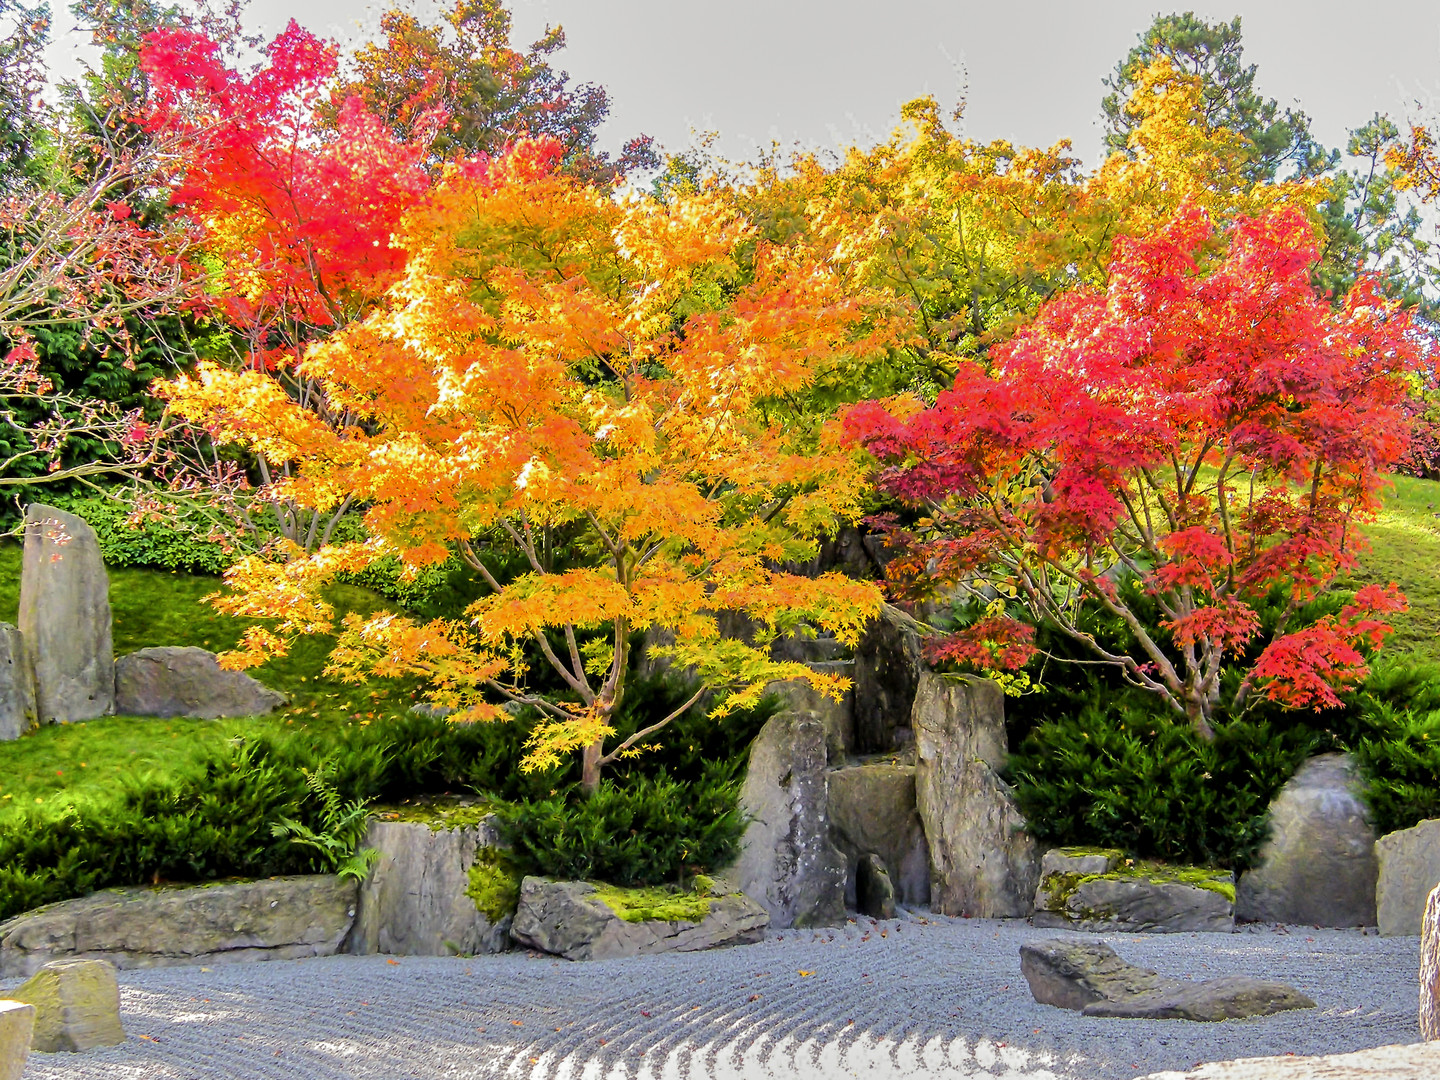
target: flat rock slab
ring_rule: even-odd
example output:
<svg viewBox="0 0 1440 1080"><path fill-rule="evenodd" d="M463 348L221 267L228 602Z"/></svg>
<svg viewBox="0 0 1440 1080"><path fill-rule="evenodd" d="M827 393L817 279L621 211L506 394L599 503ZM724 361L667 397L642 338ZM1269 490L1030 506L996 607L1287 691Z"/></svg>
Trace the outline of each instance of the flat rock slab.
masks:
<svg viewBox="0 0 1440 1080"><path fill-rule="evenodd" d="M197 647L168 646L143 649L123 656L115 664L115 712L122 715L166 717L181 716L208 719L265 715L287 702L286 695L265 686L244 672L221 669L216 653Z"/></svg>
<svg viewBox="0 0 1440 1080"><path fill-rule="evenodd" d="M106 961L87 959L50 961L11 994L14 999L34 1006L35 1012L31 1049L44 1053L77 1052L124 1042L125 1037L119 1015L119 994L115 967Z"/></svg>
<svg viewBox="0 0 1440 1080"><path fill-rule="evenodd" d="M1431 1080L1440 1075L1440 1041L1379 1047L1349 1054L1303 1057L1290 1056L1246 1059L1206 1064L1185 1072L1171 1071L1153 1073L1139 1080Z"/></svg>
<svg viewBox="0 0 1440 1080"><path fill-rule="evenodd" d="M1033 924L1039 928L1083 930L1093 932L1232 932L1234 927L1233 878L1228 871L1143 864L1122 867L1117 853L1061 849L1047 853L1042 862L1042 877L1035 893Z"/></svg>
<svg viewBox="0 0 1440 1080"><path fill-rule="evenodd" d="M191 887L138 887L113 889L43 907L0 923L0 978L29 977L51 960L80 957L106 960L122 969L234 961L300 958L335 954L349 931L356 911L356 882L317 874Z"/></svg>
<svg viewBox="0 0 1440 1080"><path fill-rule="evenodd" d="M770 920L763 908L741 892L713 898L703 920L654 920L627 922L597 896L594 884L527 877L522 883L517 911L511 929L511 936L523 945L575 961L702 950L759 942Z"/></svg>
<svg viewBox="0 0 1440 1080"><path fill-rule="evenodd" d="M1411 828L1387 834L1375 842L1375 852L1378 868L1376 891L1376 912L1379 931L1382 936L1419 936L1427 897L1440 883L1440 820L1425 820Z"/></svg>
<svg viewBox="0 0 1440 1080"><path fill-rule="evenodd" d="M0 1000L0 1080L20 1080L28 1054L34 1028L35 1010L31 1004L10 1000Z"/></svg>
<svg viewBox="0 0 1440 1080"><path fill-rule="evenodd" d="M1180 1019L1210 1022L1270 1014L1285 1010L1313 1008L1315 1001L1286 984L1233 976L1195 982L1183 982L1125 962L1104 942L1058 939L1021 945L1021 970L1037 1002L1082 1012L1085 1016L1156 1019Z"/></svg>

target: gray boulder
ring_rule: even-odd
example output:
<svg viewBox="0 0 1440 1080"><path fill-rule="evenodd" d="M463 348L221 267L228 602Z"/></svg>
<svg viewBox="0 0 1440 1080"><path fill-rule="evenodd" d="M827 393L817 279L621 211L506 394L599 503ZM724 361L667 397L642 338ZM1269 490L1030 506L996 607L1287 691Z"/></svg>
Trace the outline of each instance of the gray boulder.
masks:
<svg viewBox="0 0 1440 1080"><path fill-rule="evenodd" d="M0 924L0 978L30 976L51 960L67 958L103 959L122 969L236 961L297 958L334 955L347 935L355 914L356 882L329 876L298 876L191 887L136 887L113 889L35 909Z"/></svg>
<svg viewBox="0 0 1440 1080"><path fill-rule="evenodd" d="M12 1000L0 1000L0 1080L21 1080L34 1029L35 1010L32 1005Z"/></svg>
<svg viewBox="0 0 1440 1080"><path fill-rule="evenodd" d="M31 1049L44 1053L77 1052L124 1042L125 1037L119 1015L119 996L115 968L104 960L72 959L46 963L20 987L11 993L13 999L35 1006L35 1014Z"/></svg>
<svg viewBox="0 0 1440 1080"><path fill-rule="evenodd" d="M861 753L886 753L913 742L914 732L910 723L920 678L927 669L922 656L919 636L911 630L881 617L869 625L856 650L854 685L855 702L854 719L856 752Z"/></svg>
<svg viewBox="0 0 1440 1080"><path fill-rule="evenodd" d="M94 531L81 518L36 502L26 509L19 615L19 626L33 675L38 719L42 723L88 720L113 712L114 670L107 577Z"/></svg>
<svg viewBox="0 0 1440 1080"><path fill-rule="evenodd" d="M1246 1059L1205 1064L1188 1071L1168 1071L1149 1074L1139 1080L1431 1080L1440 1073L1440 1044L1416 1043L1386 1046L1347 1054L1319 1056L1290 1056Z"/></svg>
<svg viewBox="0 0 1440 1080"><path fill-rule="evenodd" d="M352 953L435 956L502 952L509 947L509 915L492 922L472 898L471 872L482 848L495 849L499 843L492 819L488 816L477 824L448 828L441 818L435 822L371 820L362 846L376 850L380 855L359 891L357 913L345 950Z"/></svg>
<svg viewBox="0 0 1440 1080"><path fill-rule="evenodd" d="M36 721L36 707L32 674L24 652L22 636L12 624L0 622L0 741L13 740L28 731Z"/></svg>
<svg viewBox="0 0 1440 1080"><path fill-rule="evenodd" d="M1242 921L1306 924L1324 927L1372 926L1376 924L1376 836L1360 794L1356 767L1347 755L1331 753L1312 758L1284 785L1270 808L1271 835L1259 852L1257 866L1241 875L1237 888L1236 917Z"/></svg>
<svg viewBox="0 0 1440 1080"><path fill-rule="evenodd" d="M847 860L846 902L857 907L858 869L867 856L876 855L887 868L898 901L909 906L926 906L930 903L929 850L916 802L915 766L878 762L831 770L828 781L831 836Z"/></svg>
<svg viewBox="0 0 1440 1080"><path fill-rule="evenodd" d="M1200 982L1182 982L1125 962L1105 943L1059 939L1021 945L1021 970L1037 1002L1082 1012L1085 1016L1157 1019L1181 1019L1212 1022L1314 1007L1314 1001L1286 984L1230 975Z"/></svg>
<svg viewBox="0 0 1440 1080"><path fill-rule="evenodd" d="M522 882L518 906L511 929L512 938L525 946L573 960L587 960L703 950L761 941L769 919L762 907L743 894L733 893L709 898L700 919L667 919L649 918L630 921L605 902L595 885L584 882L563 882L528 876Z"/></svg>
<svg viewBox="0 0 1440 1080"><path fill-rule="evenodd" d="M893 919L896 915L896 891L885 863L877 854L869 853L858 862L856 877L856 910L861 914L877 919Z"/></svg>
<svg viewBox="0 0 1440 1080"><path fill-rule="evenodd" d="M1386 936L1410 936L1419 935L1427 897L1440 883L1440 820L1426 820L1411 828L1387 834L1376 841L1375 850L1378 869L1376 892L1376 916L1380 934Z"/></svg>
<svg viewBox="0 0 1440 1080"><path fill-rule="evenodd" d="M1230 932L1234 930L1233 877L1229 872L1187 867L1170 867L1147 863L1122 865L1117 852L1078 852L1074 849L1061 849L1047 853L1042 862L1042 877L1035 894L1033 924L1040 928L1056 928L1103 932Z"/></svg>
<svg viewBox="0 0 1440 1080"><path fill-rule="evenodd" d="M1440 1040L1440 886L1429 894L1423 916L1420 946L1420 974L1419 1025L1422 1039L1429 1041Z"/></svg>
<svg viewBox="0 0 1440 1080"><path fill-rule="evenodd" d="M742 839L741 855L725 876L766 911L773 927L839 925L845 921L846 859L831 840L828 807L827 730L823 720L814 713L793 711L772 715L752 744L747 774L741 790L740 805L751 820Z"/></svg>
<svg viewBox="0 0 1440 1080"><path fill-rule="evenodd" d="M1039 851L1016 807L1010 789L999 777L1007 756L1002 690L993 681L969 678L957 681L926 672L919 680L912 716L917 748L916 791L918 809L930 850L932 908L942 914L975 917L1024 917L1031 914L1039 867Z"/></svg>
<svg viewBox="0 0 1440 1080"><path fill-rule="evenodd" d="M854 697L853 688L853 661L812 662L809 666L822 673L852 680L852 686L838 701L818 691L805 679L776 681L767 685L765 692L777 696L783 703L783 711L809 713L819 717L825 728L827 761L832 764L842 763L853 749L854 741L853 718Z"/></svg>
<svg viewBox="0 0 1440 1080"><path fill-rule="evenodd" d="M180 716L208 719L265 715L288 702L286 696L262 684L243 671L229 671L221 668L215 653L196 647L166 646L142 649L121 657L115 664L116 695L114 712L122 715L166 717Z"/></svg>

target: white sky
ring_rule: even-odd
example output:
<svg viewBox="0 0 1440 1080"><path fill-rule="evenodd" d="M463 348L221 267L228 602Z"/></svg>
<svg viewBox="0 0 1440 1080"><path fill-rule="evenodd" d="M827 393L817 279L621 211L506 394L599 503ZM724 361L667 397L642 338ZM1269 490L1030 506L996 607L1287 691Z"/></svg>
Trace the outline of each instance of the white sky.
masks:
<svg viewBox="0 0 1440 1080"><path fill-rule="evenodd" d="M613 150L631 134L646 132L672 150L687 146L693 129L717 130L722 152L737 157L770 140L820 147L873 142L893 129L903 100L933 92L948 109L967 85L966 133L978 139L1004 138L1041 146L1069 136L1087 162L1099 157L1101 82L1160 8L1156 0L1034 0L1025 4L977 0L728 0L723 4L690 0L512 0L517 45L535 40L548 22L564 25L569 44L557 63L577 80L599 82L612 92L612 114L601 141ZM1327 145L1343 146L1347 132L1380 110L1400 122L1422 116L1415 101L1432 102L1440 91L1440 5L1415 0L1231 1L1222 5L1194 4L1195 11L1212 21L1242 15L1246 60L1259 65L1258 88L1286 105L1296 103L1312 117L1314 134ZM373 26L380 6L361 0L251 0L247 22L273 35L292 17L325 36L351 40ZM60 10L51 64L58 73L73 68L74 39L63 35L74 19Z"/></svg>

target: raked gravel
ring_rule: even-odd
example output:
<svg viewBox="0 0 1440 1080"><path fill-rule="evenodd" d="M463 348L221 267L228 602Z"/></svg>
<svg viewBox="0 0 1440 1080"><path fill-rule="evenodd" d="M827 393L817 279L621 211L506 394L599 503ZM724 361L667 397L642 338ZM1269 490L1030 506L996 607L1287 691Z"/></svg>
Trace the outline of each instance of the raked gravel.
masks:
<svg viewBox="0 0 1440 1080"><path fill-rule="evenodd" d="M124 1045L82 1054L32 1055L23 1080L454 1080L499 1077L529 1080L708 1080L843 1077L1026 1077L1035 1080L1111 1080L1234 1057L1343 1052L1418 1039L1418 939L1369 936L1357 931L1251 927L1234 934L1105 935L1124 959L1183 978L1241 974L1290 982L1317 1000L1317 1009L1219 1024L1089 1018L1034 1002L1019 971L1019 944L1057 935L1025 924L911 914L895 922L860 921L835 930L773 932L760 944L710 952L578 963L522 952L466 959L349 957L121 972Z"/></svg>

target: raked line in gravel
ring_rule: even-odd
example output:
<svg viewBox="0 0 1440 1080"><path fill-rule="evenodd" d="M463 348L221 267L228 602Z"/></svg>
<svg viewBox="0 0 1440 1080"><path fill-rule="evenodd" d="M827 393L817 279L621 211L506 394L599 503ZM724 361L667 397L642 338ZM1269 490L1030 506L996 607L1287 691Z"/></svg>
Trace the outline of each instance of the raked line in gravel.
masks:
<svg viewBox="0 0 1440 1080"><path fill-rule="evenodd" d="M350 957L121 972L125 1045L77 1055L32 1055L23 1080L756 1080L877 1076L937 1080L1018 1076L1036 1080L1124 1080L1144 1073L1239 1057L1330 1054L1418 1040L1418 940L1303 928L1250 928L1235 934L1105 935L1125 959L1181 978L1239 974L1289 982L1315 999L1317 1009L1220 1024L1090 1018L1035 1003L1019 971L1019 944L1057 935L1025 924L911 914L896 922L861 921L833 930L776 932L760 944L710 952L579 963L524 953L455 959Z"/></svg>

